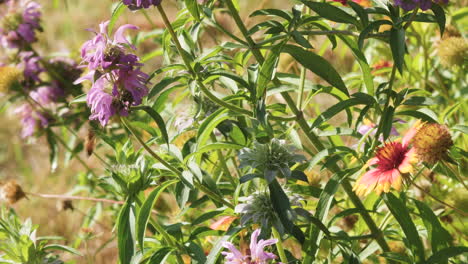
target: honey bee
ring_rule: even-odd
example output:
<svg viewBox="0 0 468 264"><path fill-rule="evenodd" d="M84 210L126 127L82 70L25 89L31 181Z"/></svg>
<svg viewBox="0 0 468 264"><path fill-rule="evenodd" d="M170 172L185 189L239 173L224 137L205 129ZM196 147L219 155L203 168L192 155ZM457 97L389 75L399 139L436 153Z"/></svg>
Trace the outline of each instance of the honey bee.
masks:
<svg viewBox="0 0 468 264"><path fill-rule="evenodd" d="M91 129L93 128L89 128L88 131L87 135L85 139L85 146L86 152L88 156L88 157L92 155L95 147L96 139L94 131Z"/></svg>

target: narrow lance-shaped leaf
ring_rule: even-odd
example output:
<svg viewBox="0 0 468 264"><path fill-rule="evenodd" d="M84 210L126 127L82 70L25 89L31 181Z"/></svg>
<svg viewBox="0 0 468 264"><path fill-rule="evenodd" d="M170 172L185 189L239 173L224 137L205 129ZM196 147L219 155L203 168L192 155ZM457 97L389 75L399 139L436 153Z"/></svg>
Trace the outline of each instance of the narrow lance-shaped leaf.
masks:
<svg viewBox="0 0 468 264"><path fill-rule="evenodd" d="M140 249L143 251L144 240L144 236L152 208L160 195L166 188L173 184L179 182L176 180L171 180L173 181L168 181L157 187L150 193L145 201L142 206L138 215L137 220L137 237Z"/></svg>
<svg viewBox="0 0 468 264"><path fill-rule="evenodd" d="M419 235L418 231L414 223L411 218L407 208L405 204L401 200L391 193L386 193L388 194L384 194L383 198L389 209L402 228L408 242L411 250L414 254L416 263L420 263L424 261L424 247Z"/></svg>
<svg viewBox="0 0 468 264"><path fill-rule="evenodd" d="M337 71L333 67L329 62L322 57L312 52L306 50L300 47L292 45L285 45L283 48L283 52L288 53L302 65L309 70L316 74L323 79L343 92L347 95L349 95L347 88L341 77Z"/></svg>
<svg viewBox="0 0 468 264"><path fill-rule="evenodd" d="M400 73L404 72L403 71L403 69L405 50L405 30L402 28L392 28L390 31L390 45L394 61Z"/></svg>

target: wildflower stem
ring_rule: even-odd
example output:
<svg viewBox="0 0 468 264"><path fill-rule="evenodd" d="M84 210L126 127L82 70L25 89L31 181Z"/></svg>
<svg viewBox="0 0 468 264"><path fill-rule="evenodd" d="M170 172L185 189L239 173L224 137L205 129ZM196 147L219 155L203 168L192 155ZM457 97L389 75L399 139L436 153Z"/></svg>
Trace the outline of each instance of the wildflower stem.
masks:
<svg viewBox="0 0 468 264"><path fill-rule="evenodd" d="M430 197L437 202L452 209L459 214L464 216L468 216L468 213L464 212L464 211L457 208L456 207L445 202L432 195L431 193L427 191L422 187L415 183L412 179L408 178L412 185L413 185L421 191Z"/></svg>
<svg viewBox="0 0 468 264"><path fill-rule="evenodd" d="M386 252L390 251L389 247L385 240L381 231L377 226L359 198L353 191L351 185L347 179L343 179L341 185L354 204L360 211L361 215L371 231L380 247ZM287 92L280 93L287 103L292 112L296 115L297 119L296 121L299 125L308 139L314 146L317 152L326 149L318 137L318 136L313 133L303 115L303 112L297 108L294 101ZM259 50L255 48L256 46L249 34L232 1L233 0L225 0L226 5L230 11L232 16L247 42L251 51L259 63L262 64L265 60L263 56ZM334 173L341 171L337 164L331 164L328 168ZM281 83L277 78L273 78L274 85L280 85Z"/></svg>
<svg viewBox="0 0 468 264"><path fill-rule="evenodd" d="M62 200L82 200L98 202L114 204L118 204L121 205L125 203L123 201L119 201L107 199L99 198L87 197L77 196L58 194L51 194L31 193L26 193L29 195L45 198L57 199Z"/></svg>
<svg viewBox="0 0 468 264"><path fill-rule="evenodd" d="M125 120L125 118L120 118L123 124L131 133L149 154L171 171L176 174L179 179L183 179L182 172L178 169L166 161L162 158L149 147L141 138L136 132L136 130L132 127L130 123ZM231 208L234 208L234 205L229 202L225 200L217 194L205 186L197 182L194 182L195 187L201 190L212 199Z"/></svg>
<svg viewBox="0 0 468 264"><path fill-rule="evenodd" d="M199 75L193 68L190 61L184 53L188 53L183 49L173 28L161 4L156 7L160 13L165 25L171 36L175 44L178 51L184 62L184 63L191 74L195 79L202 92L212 101L232 111L251 116L254 114L250 111L232 104L228 103L221 99L217 97L206 87L202 81L202 79Z"/></svg>
<svg viewBox="0 0 468 264"><path fill-rule="evenodd" d="M272 233L274 237L278 240L276 244L276 245L280 259L282 263L288 263L288 259L287 259L282 243L282 238L278 231L277 231L275 227L272 228Z"/></svg>

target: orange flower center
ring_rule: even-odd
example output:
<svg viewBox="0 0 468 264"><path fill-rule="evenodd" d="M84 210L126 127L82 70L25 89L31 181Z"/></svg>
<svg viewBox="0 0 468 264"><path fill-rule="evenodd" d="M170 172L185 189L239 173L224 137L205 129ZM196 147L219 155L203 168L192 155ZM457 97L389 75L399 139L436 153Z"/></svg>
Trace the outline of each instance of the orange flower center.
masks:
<svg viewBox="0 0 468 264"><path fill-rule="evenodd" d="M386 144L377 150L376 156L378 160L377 164L380 169L385 170L391 170L399 167L404 159L407 152L408 152L408 148L403 146L400 142L391 142Z"/></svg>

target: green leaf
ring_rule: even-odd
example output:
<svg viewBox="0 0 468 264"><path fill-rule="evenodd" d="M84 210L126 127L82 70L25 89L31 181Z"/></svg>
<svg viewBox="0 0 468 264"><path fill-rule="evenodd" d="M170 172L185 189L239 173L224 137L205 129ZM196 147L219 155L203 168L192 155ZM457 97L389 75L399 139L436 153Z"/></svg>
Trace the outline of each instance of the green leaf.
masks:
<svg viewBox="0 0 468 264"><path fill-rule="evenodd" d="M164 140L168 145L169 143L169 138L164 120L163 119L155 110L148 106L139 106L133 108L137 110L142 110L146 112L151 116L158 126L161 132L161 134Z"/></svg>
<svg viewBox="0 0 468 264"><path fill-rule="evenodd" d="M230 116L227 109L223 109L221 108L212 114L207 118L206 118L200 126L198 130L197 137L197 148L200 149L205 145L214 129L219 124L223 121L230 118Z"/></svg>
<svg viewBox="0 0 468 264"><path fill-rule="evenodd" d="M304 235L300 229L294 225L291 218L293 214L289 199L280 185L275 178L268 186L270 191L270 199L272 203L274 209L278 215L282 224L287 232L291 234L302 244L305 239Z"/></svg>
<svg viewBox="0 0 468 264"><path fill-rule="evenodd" d="M412 263L411 259L407 256L403 255L393 252L384 252L384 253L380 255L387 259L395 261L399 263L408 263L408 264Z"/></svg>
<svg viewBox="0 0 468 264"><path fill-rule="evenodd" d="M50 153L49 156L49 160L51 168L51 172L53 172L57 169L58 165L58 160L59 156L58 151L58 145L55 136L54 132L49 129L48 129L46 135L47 133L47 141L49 145L49 149Z"/></svg>
<svg viewBox="0 0 468 264"><path fill-rule="evenodd" d="M217 240L210 252L208 256L205 264L215 264L222 249L224 249L225 248L221 245L225 242L229 240L242 230L241 228L237 227L233 227L229 229L229 230L224 236Z"/></svg>
<svg viewBox="0 0 468 264"><path fill-rule="evenodd" d="M312 125L312 129L319 126L324 122L330 119L340 112L350 107L357 105L365 104L367 105L372 104L376 101L369 99L371 98L364 97L354 97L340 102L331 107L317 117Z"/></svg>
<svg viewBox="0 0 468 264"><path fill-rule="evenodd" d="M136 227L137 231L137 238L141 251L144 251L144 237L146 229L151 213L152 208L153 208L155 203L162 192L169 186L178 182L178 180L173 180L171 181L167 181L155 188L148 196L141 207L140 211L137 217L137 223Z"/></svg>
<svg viewBox="0 0 468 264"><path fill-rule="evenodd" d="M301 0L301 1L315 12L322 17L335 22L351 24L357 25L359 24L355 17L354 17L341 9L332 5L328 3L316 2Z"/></svg>
<svg viewBox="0 0 468 264"><path fill-rule="evenodd" d="M75 249L74 248L63 245L57 244L51 244L44 246L43 250L44 249L45 251L52 250L57 250L64 251L80 256L84 256L80 252Z"/></svg>
<svg viewBox="0 0 468 264"><path fill-rule="evenodd" d="M191 153L184 158L185 161L189 160L192 157L209 151L225 149L231 149L238 150L243 148L244 146L233 143L227 142L217 142L215 143L209 144L202 147L195 152Z"/></svg>
<svg viewBox="0 0 468 264"><path fill-rule="evenodd" d="M161 263L167 263L165 262L166 258L176 249L169 247L164 247L157 250L146 263L146 264Z"/></svg>
<svg viewBox="0 0 468 264"><path fill-rule="evenodd" d="M119 255L120 264L129 263L132 258L135 251L134 242L131 231L134 225L134 221L130 220L134 217L131 203L131 199L128 199L120 210L119 215L117 221L117 232Z"/></svg>
<svg viewBox="0 0 468 264"><path fill-rule="evenodd" d="M401 200L391 193L387 193L383 195L383 200L386 202L387 206L391 212L402 228L407 240L408 240L410 248L414 255L417 263L424 261L424 247L422 242L420 238L416 227L410 216L409 212L405 204Z"/></svg>
<svg viewBox="0 0 468 264"><path fill-rule="evenodd" d="M257 10L253 12L250 16L250 17L266 15L264 16L275 16L283 18L288 21L292 19L292 16L288 13L282 10L276 9L260 9L262 10Z"/></svg>
<svg viewBox="0 0 468 264"><path fill-rule="evenodd" d="M375 21L366 26L361 32L358 39L358 45L359 49L362 49L363 47L364 41L370 33L376 29L377 29L382 25L386 24L388 25L392 25L392 23L390 21L386 20L377 20L379 21Z"/></svg>
<svg viewBox="0 0 468 264"><path fill-rule="evenodd" d="M446 18L444 10L441 6L435 3L432 3L432 5L431 10L432 10L434 14L436 19L439 26L441 36L442 36L445 30Z"/></svg>
<svg viewBox="0 0 468 264"><path fill-rule="evenodd" d="M326 223L327 217L333 201L336 192L340 184L342 178L350 172L349 170L342 173L337 174L333 175L331 179L327 183L320 196L319 201L316 208L315 214L315 218L322 223ZM320 242L323 237L323 232L318 228L312 228L312 226L309 230L308 245L306 250L307 256L304 263L314 263L317 252L319 248Z"/></svg>
<svg viewBox="0 0 468 264"><path fill-rule="evenodd" d="M390 31L390 45L394 61L400 73L404 72L403 71L403 69L405 50L405 30L402 28L392 28Z"/></svg>
<svg viewBox="0 0 468 264"><path fill-rule="evenodd" d="M354 56L357 60L360 66L364 81L364 83L367 89L367 93L373 96L374 92L373 76L371 72L371 69L364 54L359 50L358 46L355 42L355 41L348 37L342 35L338 35L343 42L350 48ZM353 3L351 0L349 3Z"/></svg>
<svg viewBox="0 0 468 264"><path fill-rule="evenodd" d="M442 262L447 262L449 258L451 258L468 252L468 247L459 246L457 247L452 247L446 248L435 253L427 260L426 264L439 264Z"/></svg>
<svg viewBox="0 0 468 264"><path fill-rule="evenodd" d="M421 119L424 121L432 122L433 123L437 123L437 115L431 110L427 108L421 108L423 109L415 110L411 110L396 112L395 115L402 115L411 116L416 118Z"/></svg>
<svg viewBox="0 0 468 264"><path fill-rule="evenodd" d="M358 4L353 1L348 1L347 4L349 4L351 7L356 13L359 16L362 27L366 27L369 23L369 20L368 15L365 10L362 6Z"/></svg>
<svg viewBox="0 0 468 264"><path fill-rule="evenodd" d="M178 80L182 78L182 76L176 76L174 77L166 77L157 83L150 91L147 98L150 99L152 98L168 86L173 83L178 81Z"/></svg>
<svg viewBox="0 0 468 264"><path fill-rule="evenodd" d="M113 29L118 19L124 11L126 7L122 2L119 2L115 7L112 12L108 27L108 35L111 36L112 34Z"/></svg>
<svg viewBox="0 0 468 264"><path fill-rule="evenodd" d="M76 104L82 104L86 103L87 94L85 93L86 94L82 94L72 99L72 100L69 104L69 105Z"/></svg>
<svg viewBox="0 0 468 264"><path fill-rule="evenodd" d="M292 45L286 45L283 47L283 51L289 54L293 57L302 65L309 70L316 74L322 78L330 84L334 86L347 95L349 95L347 88L341 77L337 71L333 67L329 62L322 57L312 52L305 50L300 47Z"/></svg>
<svg viewBox="0 0 468 264"><path fill-rule="evenodd" d="M257 83L256 98L258 99L265 96L266 89L268 84L274 77L279 58L283 45L284 44L279 44L272 48L267 57L265 61L261 67L258 77Z"/></svg>
<svg viewBox="0 0 468 264"><path fill-rule="evenodd" d="M422 202L415 199L414 201L426 228L428 232L428 239L431 243L432 251L436 252L451 245L452 238L450 234L447 230L443 228L437 217L429 206Z"/></svg>
<svg viewBox="0 0 468 264"><path fill-rule="evenodd" d="M185 3L188 10L192 16L196 21L200 21L200 14L198 5L197 0L184 0Z"/></svg>

